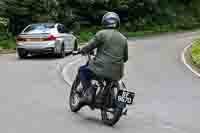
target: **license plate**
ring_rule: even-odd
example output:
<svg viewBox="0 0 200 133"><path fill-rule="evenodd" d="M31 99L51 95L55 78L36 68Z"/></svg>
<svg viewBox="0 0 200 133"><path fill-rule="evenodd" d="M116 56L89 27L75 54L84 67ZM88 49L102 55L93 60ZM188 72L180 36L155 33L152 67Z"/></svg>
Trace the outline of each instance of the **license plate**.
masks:
<svg viewBox="0 0 200 133"><path fill-rule="evenodd" d="M136 93L125 90L121 90L118 92L117 99L118 101L124 103L129 104L133 104L133 100L135 96L135 94Z"/></svg>

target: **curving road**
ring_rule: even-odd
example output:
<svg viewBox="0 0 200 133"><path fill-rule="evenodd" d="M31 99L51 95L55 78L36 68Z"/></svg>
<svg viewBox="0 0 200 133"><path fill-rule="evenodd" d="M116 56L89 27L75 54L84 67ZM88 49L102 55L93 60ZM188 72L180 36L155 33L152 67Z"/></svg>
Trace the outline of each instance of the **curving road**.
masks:
<svg viewBox="0 0 200 133"><path fill-rule="evenodd" d="M126 66L126 75L124 80L130 90L136 91L136 105L130 107L128 116L124 116L118 124L113 128L108 127L103 125L100 120L100 116L98 111L92 112L86 108L76 115L69 111L68 103L69 85L65 83L60 74L60 73L65 66L71 65L65 74L69 77L73 77L79 63L71 64L80 57L73 57L69 56L64 59L55 59L47 57L32 58L25 60L18 60L15 55L4 55L0 56L0 126L0 132L5 133L45 133L43 132L53 133L57 132L62 133L70 132L93 133L99 133L103 132L110 133L126 132L147 133L199 133L200 129L199 125L200 121L200 80L183 65L180 55L185 46L187 46L193 38L198 37L199 32L188 32L190 33L173 34L137 39L130 39L129 52L129 61Z"/></svg>

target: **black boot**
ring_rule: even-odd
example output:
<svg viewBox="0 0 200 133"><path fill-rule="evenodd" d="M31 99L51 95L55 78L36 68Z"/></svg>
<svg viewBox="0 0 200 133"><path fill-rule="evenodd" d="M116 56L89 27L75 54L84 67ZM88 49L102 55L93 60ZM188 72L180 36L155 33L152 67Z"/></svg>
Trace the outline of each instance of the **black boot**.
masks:
<svg viewBox="0 0 200 133"><path fill-rule="evenodd" d="M80 102L86 104L87 105L91 105L93 103L93 99L95 90L93 87L89 87L89 89L88 87L84 94L82 98L81 97Z"/></svg>

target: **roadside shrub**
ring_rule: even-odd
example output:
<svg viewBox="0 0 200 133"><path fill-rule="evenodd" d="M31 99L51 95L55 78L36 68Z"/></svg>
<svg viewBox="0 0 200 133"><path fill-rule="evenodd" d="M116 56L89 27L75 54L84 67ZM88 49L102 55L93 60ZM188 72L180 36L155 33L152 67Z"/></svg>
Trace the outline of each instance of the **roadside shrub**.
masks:
<svg viewBox="0 0 200 133"><path fill-rule="evenodd" d="M184 15L177 17L177 20L175 24L177 29L180 29L187 30L199 27L200 23L198 22L197 18L196 18L190 14L188 15Z"/></svg>
<svg viewBox="0 0 200 133"><path fill-rule="evenodd" d="M78 36L77 37L80 43L81 42L86 42L92 38L95 34L91 32L80 32Z"/></svg>
<svg viewBox="0 0 200 133"><path fill-rule="evenodd" d="M13 36L9 33L4 32L0 32L0 41L7 40Z"/></svg>
<svg viewBox="0 0 200 133"><path fill-rule="evenodd" d="M9 37L8 39L0 40L0 48L7 49L15 49L16 47L16 45L15 38L10 36Z"/></svg>

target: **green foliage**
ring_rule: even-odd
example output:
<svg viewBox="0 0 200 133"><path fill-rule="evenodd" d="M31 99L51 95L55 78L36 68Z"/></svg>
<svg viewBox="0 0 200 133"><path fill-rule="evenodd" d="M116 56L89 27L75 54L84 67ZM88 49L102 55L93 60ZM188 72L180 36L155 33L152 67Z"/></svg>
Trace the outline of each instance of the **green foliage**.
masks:
<svg viewBox="0 0 200 133"><path fill-rule="evenodd" d="M0 32L6 32L7 31L8 23L8 19L7 19L0 17Z"/></svg>
<svg viewBox="0 0 200 133"><path fill-rule="evenodd" d="M36 13L41 13L39 14L47 13L47 8L45 8L45 5L47 5L48 0L36 0L38 1L30 0L22 0L24 1L18 0L1 0L0 7L1 5L1 10L0 8L1 14L2 16L6 16L9 17L13 15L22 16L30 15L34 15Z"/></svg>
<svg viewBox="0 0 200 133"><path fill-rule="evenodd" d="M197 39L193 41L192 50L192 59L195 64L200 67L200 39Z"/></svg>
<svg viewBox="0 0 200 133"><path fill-rule="evenodd" d="M199 5L200 3L198 0L193 0L189 1L185 0L151 0L129 0L129 19L131 23L132 27L131 31L145 30L145 26L150 26L154 27L154 25L159 25L157 26L164 25L171 25L171 27L178 29L189 29L194 28L199 26L200 20L199 18L200 12L198 12L199 8L197 5Z"/></svg>
<svg viewBox="0 0 200 133"><path fill-rule="evenodd" d="M101 26L93 26L89 27L85 26L81 28L81 32L80 32L77 34L76 35L80 43L89 41L96 33L98 31L102 29Z"/></svg>
<svg viewBox="0 0 200 133"><path fill-rule="evenodd" d="M7 49L15 49L16 45L15 38L13 37L10 38L5 40L0 40L0 48Z"/></svg>
<svg viewBox="0 0 200 133"><path fill-rule="evenodd" d="M13 36L9 33L4 32L0 32L0 41L7 40Z"/></svg>
<svg viewBox="0 0 200 133"><path fill-rule="evenodd" d="M153 35L162 33L171 32L175 32L181 30L175 28L171 25L155 25L153 26L145 26L144 30L138 31L132 32L134 31L129 31L124 27L126 26L122 26L122 28L120 28L120 32L126 36L127 37L141 37ZM91 27L83 27L80 33L76 35L80 43L81 42L86 42L93 37L96 33L98 31L102 28L101 27L93 26Z"/></svg>
<svg viewBox="0 0 200 133"><path fill-rule="evenodd" d="M7 27L13 35L16 35L26 26L31 23L40 22L59 22L64 24L69 30L73 30L78 38L81 42L88 41L91 37L95 35L96 31L100 30L101 19L103 15L108 11L113 11L117 12L122 16L128 14L128 22L122 22L122 27L120 30L128 36L140 36L149 35L157 33L167 32L190 29L200 27L200 7L199 9L200 1L198 0L36 0L0 0L0 32L7 32ZM0 34L0 41L1 47L8 48L12 48L14 47L12 39L5 34ZM89 21L88 26L84 23L81 17L86 17ZM119 13L124 12L121 14Z"/></svg>
<svg viewBox="0 0 200 133"><path fill-rule="evenodd" d="M80 32L79 36L78 34L78 39L80 43L89 41L95 34L91 32Z"/></svg>
<svg viewBox="0 0 200 133"><path fill-rule="evenodd" d="M148 31L152 28L156 28L153 30L162 30L166 28L158 28L166 25L172 29L190 29L199 26L200 20L200 10L199 6L200 4L199 0L36 0L1 0L0 5L0 15L9 19L11 23L10 27L10 31L15 34L16 34L27 25L31 23L38 22L60 22L64 24L67 28L74 29L82 31L82 26L80 20L82 21L80 18L84 16L90 21L89 25L100 25L101 16L108 11L124 12L124 14L128 13L128 21L126 27L127 30L131 32L138 31ZM0 24L0 31L2 26ZM80 26L81 24L81 28L76 28Z"/></svg>

